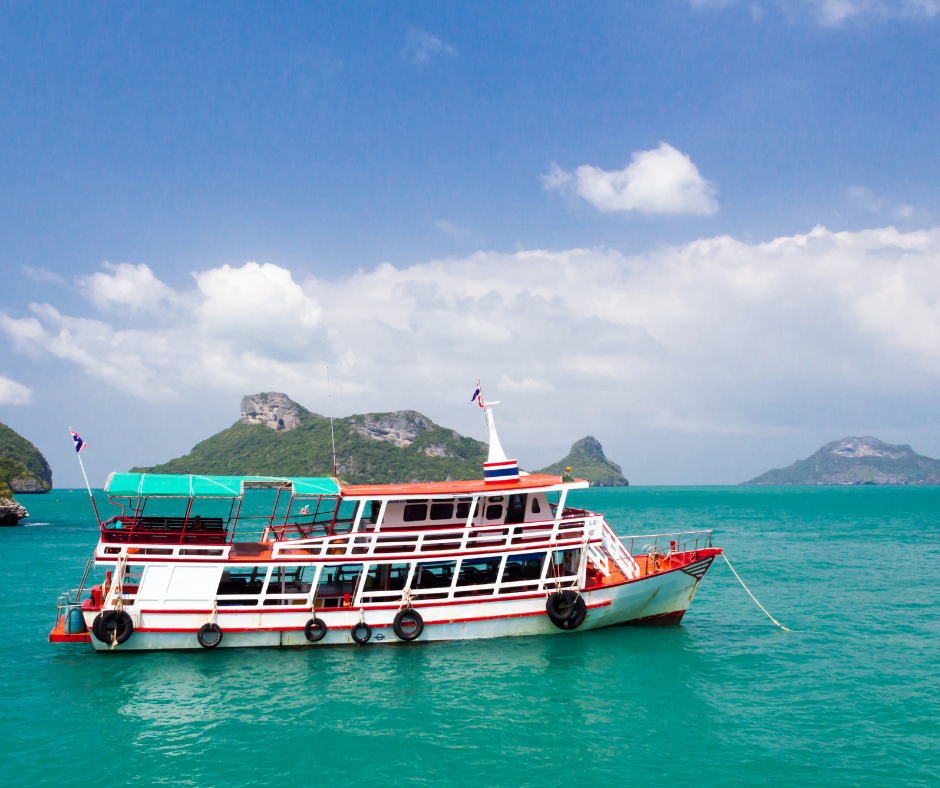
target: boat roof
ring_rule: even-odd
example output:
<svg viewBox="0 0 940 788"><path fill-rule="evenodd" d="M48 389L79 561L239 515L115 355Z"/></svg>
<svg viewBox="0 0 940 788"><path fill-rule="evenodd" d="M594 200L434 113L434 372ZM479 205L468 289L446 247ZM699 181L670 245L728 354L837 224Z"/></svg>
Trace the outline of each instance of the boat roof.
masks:
<svg viewBox="0 0 940 788"><path fill-rule="evenodd" d="M327 477L245 476L232 476L140 473L111 473L104 489L109 496L138 498L144 497L215 498L233 499L242 497L246 487L292 487L294 495L340 495L340 487L335 479Z"/></svg>
<svg viewBox="0 0 940 788"><path fill-rule="evenodd" d="M392 484L360 485L341 485L341 492L344 497L405 497L412 498L441 496L446 497L464 495L485 495L500 492L515 492L554 487L582 488L588 486L588 481L577 479L572 482L564 482L560 476L537 474L531 474L514 481L509 480L496 482L477 480Z"/></svg>

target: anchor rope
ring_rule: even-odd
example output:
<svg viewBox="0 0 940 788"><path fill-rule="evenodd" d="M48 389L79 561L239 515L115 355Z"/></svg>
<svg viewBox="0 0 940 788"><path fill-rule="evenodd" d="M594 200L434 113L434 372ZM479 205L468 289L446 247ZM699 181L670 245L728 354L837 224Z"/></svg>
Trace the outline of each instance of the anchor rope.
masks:
<svg viewBox="0 0 940 788"><path fill-rule="evenodd" d="M761 610L770 618L773 623L786 632L792 632L793 630L789 629L781 624L765 609L749 589L730 563L723 551L721 554L729 568L745 590L751 597Z"/></svg>

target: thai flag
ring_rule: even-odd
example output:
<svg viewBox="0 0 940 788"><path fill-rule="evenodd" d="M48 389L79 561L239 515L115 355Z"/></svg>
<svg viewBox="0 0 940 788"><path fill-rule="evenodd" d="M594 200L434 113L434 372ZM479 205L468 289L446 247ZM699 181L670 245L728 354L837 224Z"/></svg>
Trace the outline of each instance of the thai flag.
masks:
<svg viewBox="0 0 940 788"><path fill-rule="evenodd" d="M79 453L88 446L74 430L70 430L73 440L75 444L76 453Z"/></svg>
<svg viewBox="0 0 940 788"><path fill-rule="evenodd" d="M481 392L481 388L479 384L476 388L470 401L471 405L475 401L477 401L480 407L483 407Z"/></svg>

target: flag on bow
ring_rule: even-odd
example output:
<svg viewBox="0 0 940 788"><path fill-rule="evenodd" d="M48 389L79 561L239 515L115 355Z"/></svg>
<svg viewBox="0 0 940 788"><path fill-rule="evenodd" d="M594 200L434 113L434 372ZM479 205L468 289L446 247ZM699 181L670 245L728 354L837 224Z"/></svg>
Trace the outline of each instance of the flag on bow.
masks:
<svg viewBox="0 0 940 788"><path fill-rule="evenodd" d="M75 430L70 430L75 446L76 453L80 453L87 445L81 438Z"/></svg>

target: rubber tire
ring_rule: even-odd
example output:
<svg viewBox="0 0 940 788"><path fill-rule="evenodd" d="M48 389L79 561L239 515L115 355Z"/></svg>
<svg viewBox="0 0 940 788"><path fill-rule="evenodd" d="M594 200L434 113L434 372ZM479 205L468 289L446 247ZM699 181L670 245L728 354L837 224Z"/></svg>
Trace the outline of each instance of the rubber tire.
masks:
<svg viewBox="0 0 940 788"><path fill-rule="evenodd" d="M353 639L358 645L363 645L370 640L372 633L372 629L366 622L357 622L350 630ZM366 633L364 637L358 637L357 631L364 629Z"/></svg>
<svg viewBox="0 0 940 788"><path fill-rule="evenodd" d="M578 628L583 622L586 616L586 604L581 596L570 590L556 591L548 597L546 604L546 611L553 624L560 629L568 631Z"/></svg>
<svg viewBox="0 0 940 788"><path fill-rule="evenodd" d="M318 642L326 636L328 629L327 625L319 618L314 617L308 621L304 628L304 635L309 642Z"/></svg>
<svg viewBox="0 0 940 788"><path fill-rule="evenodd" d="M118 645L125 643L134 632L133 622L129 614L124 611L109 610L99 614L94 621L92 630L98 640L107 645L111 645L111 635L113 630L117 631L115 642Z"/></svg>
<svg viewBox="0 0 940 788"><path fill-rule="evenodd" d="M416 640L422 633L425 625L423 619L419 613L412 608L400 610L393 621L393 629L396 636L402 641L409 642ZM406 631L401 623L407 618L414 619L415 625L413 631Z"/></svg>
<svg viewBox="0 0 940 788"><path fill-rule="evenodd" d="M217 647L222 641L224 633L218 625L214 623L206 623L197 631L197 639L200 645L204 648L209 649ZM207 642L204 637L205 633L211 631L217 633L218 637L214 642Z"/></svg>

